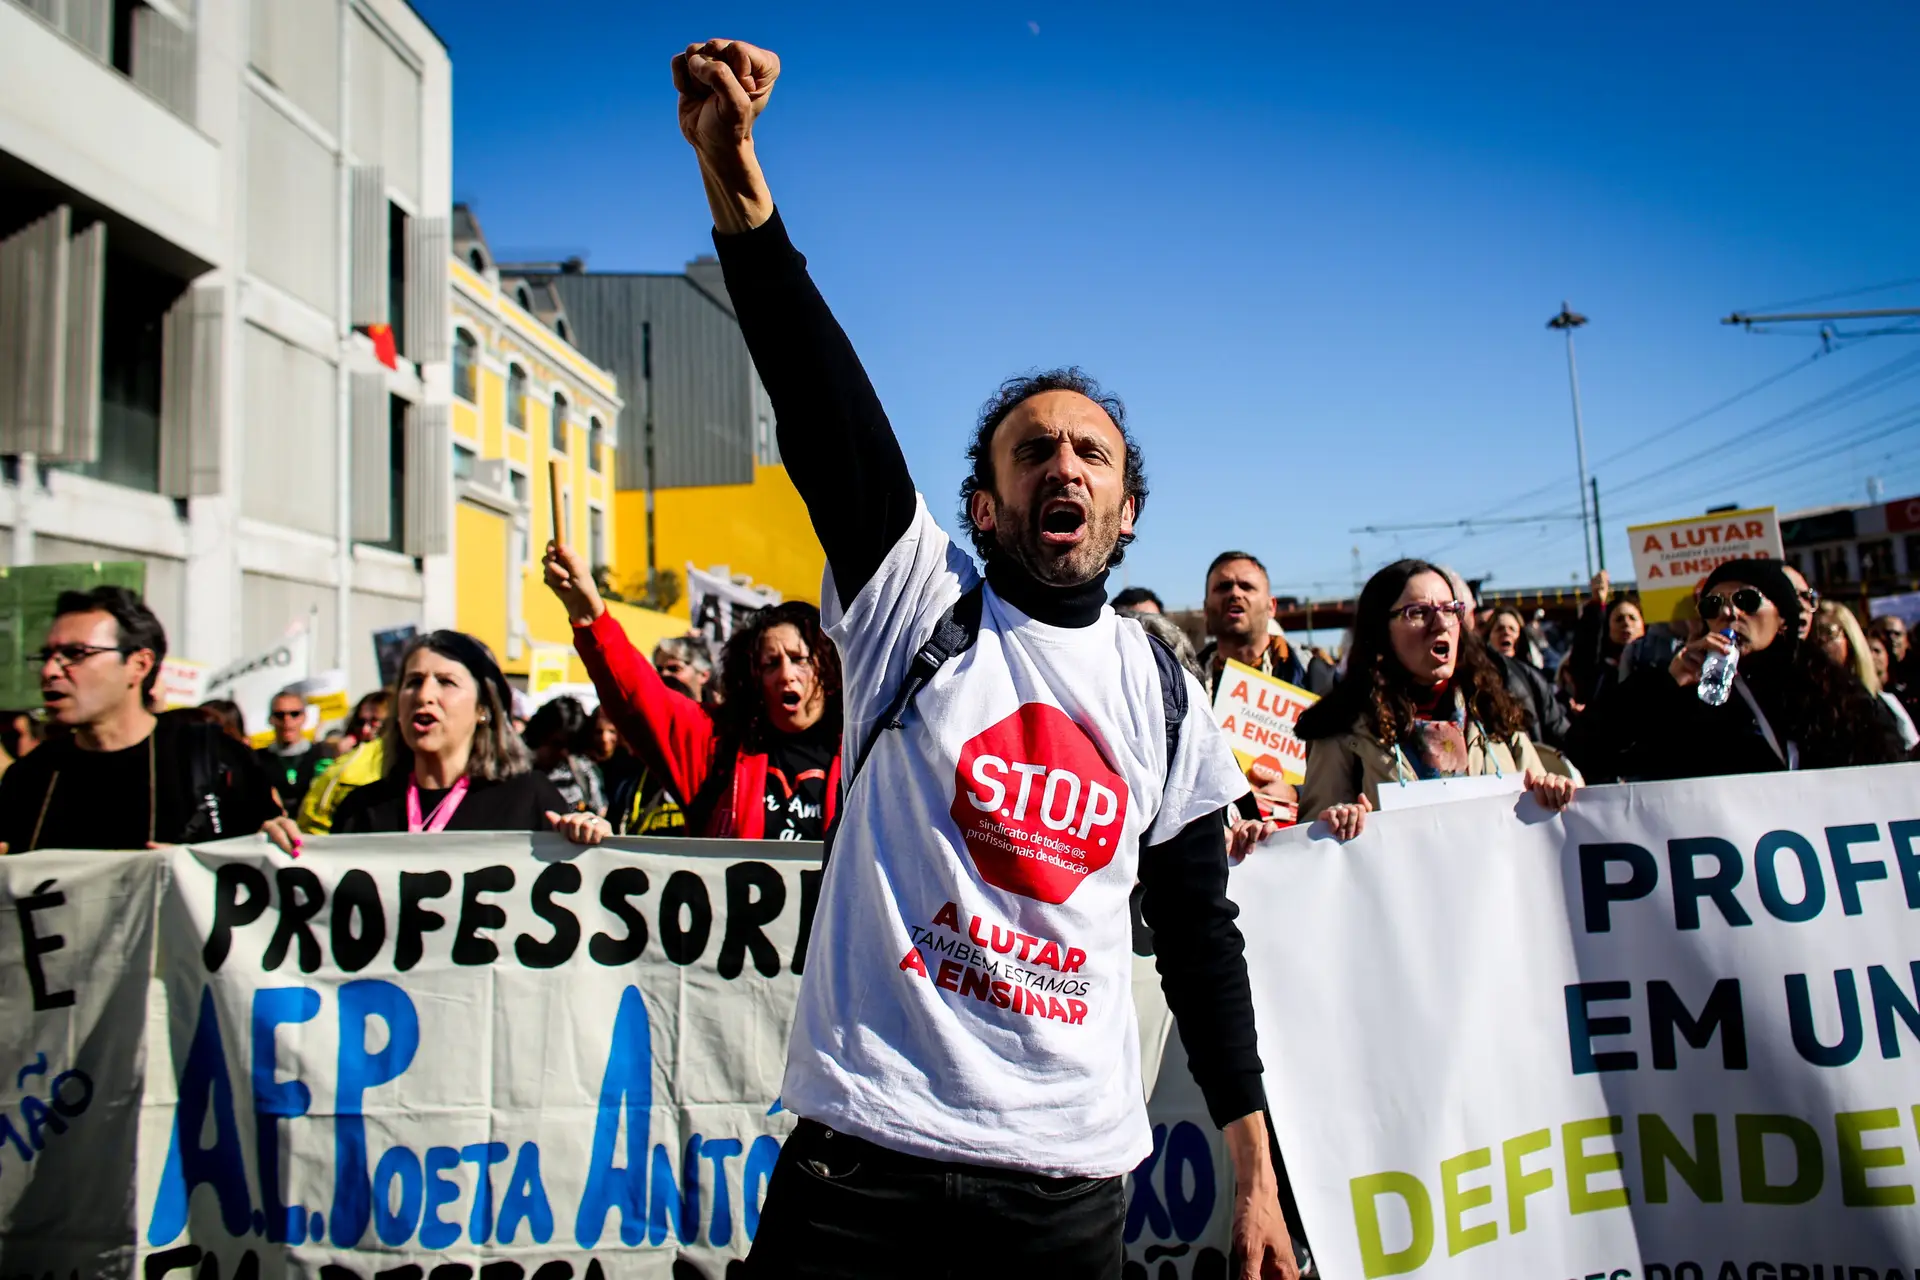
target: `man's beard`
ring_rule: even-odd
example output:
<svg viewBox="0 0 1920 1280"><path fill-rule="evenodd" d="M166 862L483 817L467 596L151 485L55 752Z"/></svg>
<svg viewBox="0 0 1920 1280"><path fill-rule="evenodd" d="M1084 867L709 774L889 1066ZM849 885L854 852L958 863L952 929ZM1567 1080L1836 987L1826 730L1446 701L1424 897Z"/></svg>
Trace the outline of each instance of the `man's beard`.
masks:
<svg viewBox="0 0 1920 1280"><path fill-rule="evenodd" d="M1120 510L1088 510L1084 536L1077 544L1057 549L1043 543L1040 511L1047 502L1059 494L1044 494L1031 509L1016 509L995 499L995 541L999 552L1043 585L1058 587L1081 586L1109 568L1120 536Z"/></svg>

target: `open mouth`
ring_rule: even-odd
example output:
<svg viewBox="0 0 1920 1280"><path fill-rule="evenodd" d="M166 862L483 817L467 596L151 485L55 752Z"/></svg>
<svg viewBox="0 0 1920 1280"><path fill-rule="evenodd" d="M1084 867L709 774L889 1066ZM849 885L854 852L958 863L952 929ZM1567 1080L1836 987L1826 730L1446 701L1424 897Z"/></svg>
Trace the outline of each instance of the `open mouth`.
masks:
<svg viewBox="0 0 1920 1280"><path fill-rule="evenodd" d="M1086 510L1078 501L1071 499L1053 499L1043 504L1040 520L1041 541L1047 545L1064 546L1076 544L1085 537L1087 522Z"/></svg>
<svg viewBox="0 0 1920 1280"><path fill-rule="evenodd" d="M410 723L416 733L425 733L438 723L438 717L429 713L421 712L412 716Z"/></svg>
<svg viewBox="0 0 1920 1280"><path fill-rule="evenodd" d="M1444 663L1451 660L1453 653L1452 641L1446 637L1434 641L1430 647L1430 652L1436 663Z"/></svg>
<svg viewBox="0 0 1920 1280"><path fill-rule="evenodd" d="M803 699L800 693L794 690L786 690L780 696L780 702L783 708L791 711L796 710L801 706Z"/></svg>

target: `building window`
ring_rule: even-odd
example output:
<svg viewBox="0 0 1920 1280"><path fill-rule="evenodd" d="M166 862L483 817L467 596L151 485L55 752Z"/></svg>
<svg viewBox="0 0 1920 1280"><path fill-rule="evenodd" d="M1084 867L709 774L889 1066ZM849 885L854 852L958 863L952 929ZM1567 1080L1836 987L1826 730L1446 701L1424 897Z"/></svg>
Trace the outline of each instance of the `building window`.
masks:
<svg viewBox="0 0 1920 1280"><path fill-rule="evenodd" d="M1844 545L1814 548L1813 555L1815 575L1814 582L1817 587L1826 588L1829 584L1848 583L1854 580Z"/></svg>
<svg viewBox="0 0 1920 1280"><path fill-rule="evenodd" d="M147 492L159 492L161 382L165 374L162 328L165 315L181 292L180 280L108 248L102 302L99 450L96 461L65 468L108 482Z"/></svg>
<svg viewBox="0 0 1920 1280"><path fill-rule="evenodd" d="M588 445L588 464L591 472L598 473L603 471L602 451L604 442L604 430L602 422L596 415L589 420Z"/></svg>
<svg viewBox="0 0 1920 1280"><path fill-rule="evenodd" d="M453 389L455 394L469 402L477 402L478 343L474 336L465 329L457 329L455 333L453 357Z"/></svg>
<svg viewBox="0 0 1920 1280"><path fill-rule="evenodd" d="M512 497L517 506L525 506L529 504L530 488L529 479L526 472L514 469L509 471L509 486Z"/></svg>
<svg viewBox="0 0 1920 1280"><path fill-rule="evenodd" d="M557 335L561 340L571 342L569 326L563 316L555 320L555 331Z"/></svg>
<svg viewBox="0 0 1920 1280"><path fill-rule="evenodd" d="M564 396L556 392L553 397L551 415L550 447L555 453L567 453L568 406Z"/></svg>
<svg viewBox="0 0 1920 1280"><path fill-rule="evenodd" d="M506 416L509 427L522 431L526 429L525 403L527 396L527 374L520 365L510 365L508 375Z"/></svg>
<svg viewBox="0 0 1920 1280"><path fill-rule="evenodd" d="M396 351L405 355L410 352L405 329L406 300L408 295L406 249L410 219L396 206L389 203L388 256L388 322L391 328Z"/></svg>
<svg viewBox="0 0 1920 1280"><path fill-rule="evenodd" d="M469 264L476 273L484 275L486 270L485 260L481 251L477 247L469 251Z"/></svg>
<svg viewBox="0 0 1920 1280"><path fill-rule="evenodd" d="M589 540L590 566L597 571L607 564L605 533L605 516L603 511L597 508L589 508Z"/></svg>
<svg viewBox="0 0 1920 1280"><path fill-rule="evenodd" d="M473 476L477 459L477 452L471 448L456 443L452 445L453 453L452 474L455 481L469 481Z"/></svg>
<svg viewBox="0 0 1920 1280"><path fill-rule="evenodd" d="M1892 540L1888 538L1858 543L1859 579L1864 582L1893 578L1895 571Z"/></svg>
<svg viewBox="0 0 1920 1280"><path fill-rule="evenodd" d="M521 309L530 312L532 308L530 292L523 284L515 290L515 300Z"/></svg>

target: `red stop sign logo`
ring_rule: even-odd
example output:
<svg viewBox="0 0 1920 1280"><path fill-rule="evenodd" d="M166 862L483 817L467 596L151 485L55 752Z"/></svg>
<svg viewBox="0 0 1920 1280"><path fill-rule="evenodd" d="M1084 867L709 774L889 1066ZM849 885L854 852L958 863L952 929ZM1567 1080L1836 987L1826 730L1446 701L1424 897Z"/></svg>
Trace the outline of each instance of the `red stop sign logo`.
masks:
<svg viewBox="0 0 1920 1280"><path fill-rule="evenodd" d="M1052 904L1064 903L1087 876L1104 868L1114 857L1125 821L1128 790L1124 780L1109 766L1088 734L1058 708L1038 702L1027 704L967 742L959 756L952 814L981 878L998 888Z"/></svg>

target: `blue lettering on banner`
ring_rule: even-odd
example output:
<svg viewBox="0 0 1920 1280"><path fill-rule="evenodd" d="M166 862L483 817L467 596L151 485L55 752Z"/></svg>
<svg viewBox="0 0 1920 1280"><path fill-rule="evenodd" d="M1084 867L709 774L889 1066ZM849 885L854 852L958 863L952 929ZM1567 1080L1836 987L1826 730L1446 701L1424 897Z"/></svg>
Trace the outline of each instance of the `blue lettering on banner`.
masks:
<svg viewBox="0 0 1920 1280"><path fill-rule="evenodd" d="M457 1222L448 1222L439 1217L439 1209L457 1203L461 1193L460 1185L441 1176L457 1168L461 1158L460 1150L450 1146L434 1146L427 1150L424 1163L425 1203L419 1235L420 1247L432 1250L442 1250L460 1240L460 1229Z"/></svg>
<svg viewBox="0 0 1920 1280"><path fill-rule="evenodd" d="M638 986L624 989L615 1022L608 1060L601 1084L590 1167L575 1223L575 1241L582 1250L598 1245L609 1209L620 1209L620 1239L630 1247L639 1245L646 1235L645 1184L652 1091L652 1061L649 1018ZM624 1113L626 1133L625 1164L616 1166L612 1160Z"/></svg>
<svg viewBox="0 0 1920 1280"><path fill-rule="evenodd" d="M732 1234L732 1215L725 1161L742 1153L743 1145L738 1138L698 1140L699 1154L711 1164L714 1196L708 1232L708 1242L715 1247L725 1247L730 1243Z"/></svg>
<svg viewBox="0 0 1920 1280"><path fill-rule="evenodd" d="M761 1134L756 1137L749 1148L743 1175L744 1227L748 1242L752 1241L757 1233L763 1196L762 1188L771 1177L781 1150L781 1142L771 1135Z"/></svg>
<svg viewBox="0 0 1920 1280"><path fill-rule="evenodd" d="M499 1241L504 1244L513 1244L522 1222L526 1224L533 1241L538 1244L548 1244L553 1232L554 1218L540 1174L540 1154L536 1144L527 1141L521 1146L499 1214Z"/></svg>
<svg viewBox="0 0 1920 1280"><path fill-rule="evenodd" d="M251 1023L252 1062L251 1081L256 1127L256 1164L266 1239L274 1243L305 1240L309 1215L302 1205L283 1206L280 1195L279 1120L307 1115L312 1101L309 1088L297 1079L280 1082L276 1074L275 1031L279 1025L305 1023L318 1015L322 1004L319 992L309 987L265 988L254 993Z"/></svg>
<svg viewBox="0 0 1920 1280"><path fill-rule="evenodd" d="M373 1187L374 1225L379 1241L390 1247L396 1247L410 1240L420 1221L424 1191L422 1167L418 1156L409 1148L398 1146L384 1152L374 1172ZM393 1191L396 1180L400 1192L398 1209L393 1207Z"/></svg>
<svg viewBox="0 0 1920 1280"><path fill-rule="evenodd" d="M666 1242L670 1218L674 1235L682 1245L692 1243L698 1236L700 1209L698 1156L702 1137L697 1133L689 1137L682 1160L683 1187L675 1188L670 1154L666 1146L657 1144L653 1148L651 1177L652 1183L648 1230L649 1243L656 1246Z"/></svg>
<svg viewBox="0 0 1920 1280"><path fill-rule="evenodd" d="M421 1042L418 1014L403 988L382 980L364 979L347 982L338 988L339 1041L335 1109L335 1186L328 1233L334 1246L349 1247L359 1242L372 1217L372 1184L362 1109L366 1090L394 1081L411 1063ZM368 1021L378 1017L386 1026L385 1045L372 1053L367 1048ZM425 1217L432 1220L432 1155L428 1160L429 1207Z"/></svg>
<svg viewBox="0 0 1920 1280"><path fill-rule="evenodd" d="M23 1092L18 1108L22 1127L16 1128L10 1115L0 1114L0 1144L11 1144L23 1165L31 1162L47 1145L47 1134L64 1135L68 1130L67 1119L77 1119L89 1106L93 1096L92 1079L83 1071L71 1069L52 1076L45 1086L49 1097L44 1101L26 1088L30 1077L46 1077L51 1073L46 1051L39 1051L33 1061L21 1067L16 1076L16 1089Z"/></svg>
<svg viewBox="0 0 1920 1280"><path fill-rule="evenodd" d="M192 1190L203 1184L213 1186L220 1207L222 1224L230 1235L241 1236L253 1224L253 1210L248 1190L224 1044L211 987L203 986L197 1023L179 1078L173 1129L147 1232L149 1246L168 1244L185 1229ZM214 1131L213 1146L202 1149L199 1144L211 1111Z"/></svg>

